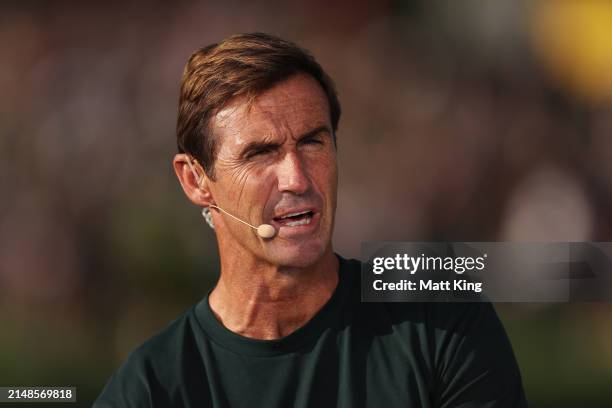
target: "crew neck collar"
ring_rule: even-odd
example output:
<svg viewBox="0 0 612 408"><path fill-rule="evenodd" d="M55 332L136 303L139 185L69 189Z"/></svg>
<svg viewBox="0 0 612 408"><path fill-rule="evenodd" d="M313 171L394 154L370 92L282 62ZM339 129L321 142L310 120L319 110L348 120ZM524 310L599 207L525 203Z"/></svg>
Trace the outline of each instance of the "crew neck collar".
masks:
<svg viewBox="0 0 612 408"><path fill-rule="evenodd" d="M233 332L225 327L215 316L209 304L209 298L212 288L206 295L194 308L195 318L205 333L220 346L242 355L259 356L274 356L294 352L307 345L310 339L317 338L320 333L330 326L333 321L333 317L340 313L346 301L354 278L347 267L347 260L336 254L339 261L338 276L338 284L331 297L317 313L304 325L283 338L272 340L262 340L249 338Z"/></svg>

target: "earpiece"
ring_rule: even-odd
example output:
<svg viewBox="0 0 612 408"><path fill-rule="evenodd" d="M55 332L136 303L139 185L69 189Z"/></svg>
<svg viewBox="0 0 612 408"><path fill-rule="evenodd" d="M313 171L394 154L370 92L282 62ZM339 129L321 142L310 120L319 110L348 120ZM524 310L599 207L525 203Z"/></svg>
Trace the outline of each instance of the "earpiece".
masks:
<svg viewBox="0 0 612 408"><path fill-rule="evenodd" d="M218 210L236 220L256 230L257 234L262 238L267 239L273 238L276 234L276 229L272 225L268 224L262 224L256 227L237 217L233 215L221 208L213 204L209 204L208 208L212 207ZM204 175L198 175L192 161L196 161L190 155L186 155L187 157L187 162L193 175L200 189L202 188L202 183L204 179ZM202 213L208 224L212 226L212 220L210 217L210 213L204 209Z"/></svg>

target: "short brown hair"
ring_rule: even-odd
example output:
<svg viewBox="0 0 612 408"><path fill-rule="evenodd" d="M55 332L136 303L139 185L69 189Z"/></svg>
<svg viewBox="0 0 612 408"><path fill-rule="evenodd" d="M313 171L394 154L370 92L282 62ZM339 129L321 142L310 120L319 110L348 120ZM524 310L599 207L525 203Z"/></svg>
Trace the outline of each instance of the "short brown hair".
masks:
<svg viewBox="0 0 612 408"><path fill-rule="evenodd" d="M234 97L243 95L252 98L291 76L297 73L305 73L310 75L320 83L328 99L334 140L341 112L341 108L333 82L310 53L293 43L265 33L250 33L232 36L216 44L212 44L193 53L186 65L182 77L179 101L177 128L177 142L179 153L190 153L201 163L207 175L214 180L214 167L216 151L216 142L209 125L211 117Z"/></svg>

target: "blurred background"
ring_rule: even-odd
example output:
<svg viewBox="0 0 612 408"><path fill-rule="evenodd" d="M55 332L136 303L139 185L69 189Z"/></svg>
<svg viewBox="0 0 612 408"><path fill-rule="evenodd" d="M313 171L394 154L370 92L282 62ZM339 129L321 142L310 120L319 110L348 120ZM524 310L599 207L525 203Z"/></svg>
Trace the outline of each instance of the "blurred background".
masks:
<svg viewBox="0 0 612 408"><path fill-rule="evenodd" d="M79 406L89 406L128 353L197 301L211 288L217 276L218 260L214 235L181 192L171 167L179 83L184 63L194 50L238 32L267 31L290 39L311 50L336 81L344 111L338 135L340 180L335 249L346 257L359 257L361 241L389 240L422 241L612 241L612 2L602 0L324 1L320 0L193 2L128 2L4 1L0 12L0 385L70 385L78 387ZM531 407L612 407L612 303L573 304L496 304L517 355Z"/></svg>

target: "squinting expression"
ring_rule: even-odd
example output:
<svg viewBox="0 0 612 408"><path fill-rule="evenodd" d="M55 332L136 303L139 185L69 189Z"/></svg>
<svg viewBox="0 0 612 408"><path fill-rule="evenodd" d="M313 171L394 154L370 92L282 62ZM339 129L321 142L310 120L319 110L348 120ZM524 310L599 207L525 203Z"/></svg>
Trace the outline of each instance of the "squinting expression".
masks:
<svg viewBox="0 0 612 408"><path fill-rule="evenodd" d="M220 250L245 250L256 258L276 265L302 267L315 263L326 251L330 250L336 204L337 178L336 150L334 144L327 97L316 80L306 74L296 74L261 94L249 105L245 97L237 97L212 118L212 129L218 140L217 158L215 164L216 181L209 185L215 204L256 226L264 223L273 225L277 232L273 239L264 239L257 236L253 229L215 212L215 224L224 224L218 231L225 236L219 238Z"/></svg>

